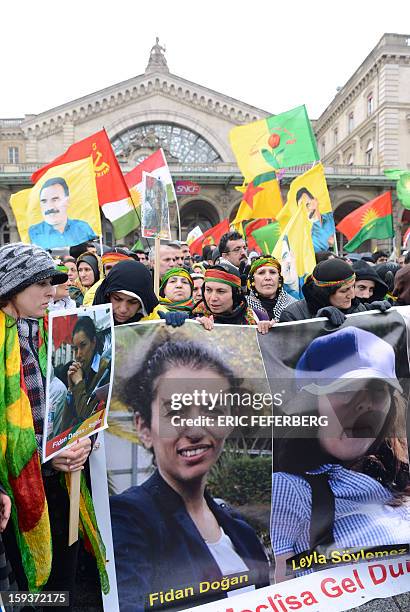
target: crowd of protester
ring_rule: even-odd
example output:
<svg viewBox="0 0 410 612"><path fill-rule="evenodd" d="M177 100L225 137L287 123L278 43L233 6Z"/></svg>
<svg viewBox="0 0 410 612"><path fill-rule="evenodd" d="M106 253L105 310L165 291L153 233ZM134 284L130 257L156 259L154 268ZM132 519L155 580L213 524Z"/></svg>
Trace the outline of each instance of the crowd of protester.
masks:
<svg viewBox="0 0 410 612"><path fill-rule="evenodd" d="M34 428L30 442L34 449L41 449L45 401L45 374L41 348L44 344L44 318L50 310L73 309L94 304L112 304L115 325L160 319L176 328L190 318L210 331L215 324L253 325L264 335L277 323L326 316L335 327L342 324L347 314L371 310L383 312L393 305L410 305L410 253L395 257L383 251L377 251L371 256L337 256L330 251L317 253L317 265L302 287L303 299L297 300L286 292L280 262L269 254L248 253L242 234L232 231L222 236L219 245L203 247L202 256L192 256L187 243L177 241L161 244L159 251L160 295L154 293L155 250L131 250L125 246L103 247L102 252L98 244L86 243L70 248L69 253L55 258L39 247L18 243L0 247L0 309L3 343L0 363L2 380L0 401L5 405L13 399L8 350L16 341L19 349L17 361L33 418ZM50 527L53 552L50 577L42 587L47 591L73 589L73 584L67 584L67 576L75 576L78 549L67 546L68 494L60 485L60 475L85 466L91 449L91 442L87 439L60 454L33 475L48 501L45 507ZM2 590L12 587L27 590L28 556L36 554L19 536L23 531L16 518L26 511L24 497L17 493L24 480L16 481L16 466L13 458L5 455L0 491L0 531L4 537L6 556L0 540L0 564ZM18 511L12 513L13 503Z"/></svg>

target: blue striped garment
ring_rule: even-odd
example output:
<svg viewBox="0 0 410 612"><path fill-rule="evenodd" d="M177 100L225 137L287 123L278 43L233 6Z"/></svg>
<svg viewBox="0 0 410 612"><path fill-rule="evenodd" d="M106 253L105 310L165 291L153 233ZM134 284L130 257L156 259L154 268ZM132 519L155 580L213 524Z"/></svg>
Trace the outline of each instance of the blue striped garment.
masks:
<svg viewBox="0 0 410 612"><path fill-rule="evenodd" d="M370 476L349 470L337 464L326 464L311 474L328 472L329 476L329 483L335 497L335 516L334 533L335 547L339 549L349 547L373 547L387 545L410 543L410 500L397 508L385 504L393 498L391 492ZM275 472L272 477L271 541L274 554L279 555L292 552L296 554L310 550L309 527L311 515L311 490L307 481L302 477L282 472Z"/></svg>

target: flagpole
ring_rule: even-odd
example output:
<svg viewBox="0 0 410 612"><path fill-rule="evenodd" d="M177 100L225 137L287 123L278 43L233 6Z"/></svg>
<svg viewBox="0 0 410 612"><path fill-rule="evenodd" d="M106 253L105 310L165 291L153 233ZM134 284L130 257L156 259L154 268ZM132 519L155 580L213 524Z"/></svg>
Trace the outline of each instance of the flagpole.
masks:
<svg viewBox="0 0 410 612"><path fill-rule="evenodd" d="M159 299L160 272L160 237L158 234L155 238L155 248L154 271L154 292Z"/></svg>
<svg viewBox="0 0 410 612"><path fill-rule="evenodd" d="M104 256L103 255L103 238L102 233L99 237L100 254L100 257Z"/></svg>
<svg viewBox="0 0 410 612"><path fill-rule="evenodd" d="M181 241L181 223L180 218L179 207L177 199L175 199L175 203L177 212L178 230L178 240Z"/></svg>
<svg viewBox="0 0 410 612"><path fill-rule="evenodd" d="M339 254L337 242L336 230L334 233L334 242L333 249L336 256L340 255Z"/></svg>

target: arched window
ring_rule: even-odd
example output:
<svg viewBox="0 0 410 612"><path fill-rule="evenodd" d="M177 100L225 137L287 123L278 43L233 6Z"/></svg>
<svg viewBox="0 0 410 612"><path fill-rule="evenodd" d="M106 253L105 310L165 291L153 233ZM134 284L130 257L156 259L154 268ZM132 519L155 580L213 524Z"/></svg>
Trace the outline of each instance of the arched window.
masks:
<svg viewBox="0 0 410 612"><path fill-rule="evenodd" d="M373 141L371 140L369 140L367 144L365 153L366 165L371 166L373 163Z"/></svg>
<svg viewBox="0 0 410 612"><path fill-rule="evenodd" d="M199 199L198 200L194 200L184 205L181 211L181 221L182 235L186 236L192 229L198 225L201 229L204 232L209 229L220 221L218 213L215 206L207 201Z"/></svg>
<svg viewBox="0 0 410 612"><path fill-rule="evenodd" d="M142 160L152 151L147 152L146 150L163 148L169 161L173 160L182 164L197 163L206 164L221 161L221 158L215 149L202 137L192 130L170 123L148 123L129 128L115 137L111 142L116 155L127 157L141 149ZM134 155L133 159L139 162L139 158Z"/></svg>

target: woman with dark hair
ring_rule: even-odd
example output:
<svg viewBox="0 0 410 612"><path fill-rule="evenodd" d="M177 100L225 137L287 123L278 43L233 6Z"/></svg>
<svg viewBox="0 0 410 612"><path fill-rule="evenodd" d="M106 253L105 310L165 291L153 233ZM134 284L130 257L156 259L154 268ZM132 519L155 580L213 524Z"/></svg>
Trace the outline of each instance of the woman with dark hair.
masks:
<svg viewBox="0 0 410 612"><path fill-rule="evenodd" d="M405 409L401 387L395 373L395 352L389 344L372 333L353 327L346 327L326 336L318 337L309 344L296 365L296 382L299 392L291 409L321 418L315 438L291 438L285 436L276 444L272 482L271 540L276 559L276 582L287 578L286 561L297 554L315 551L328 557L334 550L371 548L410 542L410 495L408 455L405 428Z"/></svg>
<svg viewBox="0 0 410 612"><path fill-rule="evenodd" d="M101 258L95 253L89 252L87 251L78 257L77 262L78 278L77 283L83 295L83 300L82 305L87 306L92 305L96 291L104 279L104 272Z"/></svg>
<svg viewBox="0 0 410 612"><path fill-rule="evenodd" d="M267 317L271 321L278 322L282 311L296 300L284 291L283 286L283 277L281 273L281 266L278 260L273 257L263 256L253 259L247 280L248 294L246 298L248 304L257 314L260 319Z"/></svg>
<svg viewBox="0 0 410 612"><path fill-rule="evenodd" d="M65 411L62 428L62 432L90 416L101 406L101 398L92 392L98 387L102 387L109 382L111 365L110 361L102 356L103 348L97 334L93 320L87 316L80 316L75 324L72 335L72 343L75 359L69 366L67 373L68 390L67 401L70 411Z"/></svg>
<svg viewBox="0 0 410 612"><path fill-rule="evenodd" d="M139 436L144 446L152 451L155 459L156 471L143 485L131 488L119 495L111 497L111 513L120 608L137 612L152 608L159 600L159 593L189 587L185 591L183 607L189 607L193 600L202 603L222 598L231 587L229 582L226 591L217 590L200 594L200 583L218 581L233 574L247 577L245 582L232 581L232 585L259 587L269 584L267 559L255 532L243 519L215 501L206 490L207 475L223 450L225 439L231 429L213 423L209 418L211 414L206 404L193 403L178 410L172 406L176 396L181 398L181 393L205 393L234 391L236 387L233 372L215 355L195 342L164 341L162 337L150 350L140 369L129 381L126 387L124 400L133 410ZM230 408L220 405L211 416L230 414Z"/></svg>
<svg viewBox="0 0 410 612"><path fill-rule="evenodd" d="M327 317L335 325L340 325L344 322L346 315L376 309L383 312L391 307L388 301L375 301L370 304L363 304L355 296L355 272L349 264L339 258L334 258L323 261L316 265L312 273L307 279L302 288L304 299L296 301L285 308L280 315L280 322L303 320L318 317Z"/></svg>
<svg viewBox="0 0 410 612"><path fill-rule="evenodd" d="M204 282L202 289L203 300L194 307L193 315L202 315L206 317L212 317L214 322L222 324L249 325L257 325L258 319L255 313L248 305L241 289L241 278L238 269L227 261L218 265L208 268L205 273Z"/></svg>

